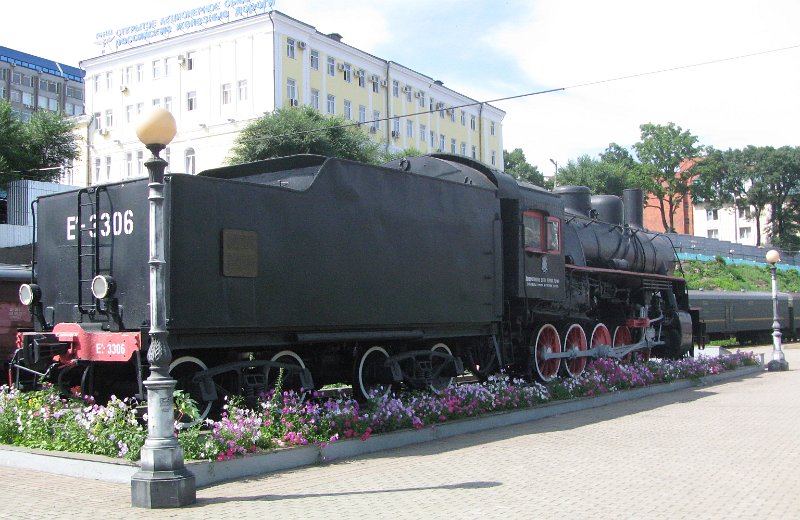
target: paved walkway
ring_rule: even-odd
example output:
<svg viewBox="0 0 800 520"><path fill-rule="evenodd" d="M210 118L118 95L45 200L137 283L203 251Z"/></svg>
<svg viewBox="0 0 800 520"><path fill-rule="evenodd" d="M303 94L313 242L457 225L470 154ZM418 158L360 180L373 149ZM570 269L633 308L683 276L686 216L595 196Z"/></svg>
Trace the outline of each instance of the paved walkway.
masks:
<svg viewBox="0 0 800 520"><path fill-rule="evenodd" d="M199 489L197 505L177 510L146 510L130 508L130 486L0 467L0 518L199 518L230 519L257 518L445 518L449 520L470 518L715 519L800 519L800 346L785 350L792 371L763 374L710 387L700 387L546 419L532 423L460 436L326 465L306 468Z"/></svg>

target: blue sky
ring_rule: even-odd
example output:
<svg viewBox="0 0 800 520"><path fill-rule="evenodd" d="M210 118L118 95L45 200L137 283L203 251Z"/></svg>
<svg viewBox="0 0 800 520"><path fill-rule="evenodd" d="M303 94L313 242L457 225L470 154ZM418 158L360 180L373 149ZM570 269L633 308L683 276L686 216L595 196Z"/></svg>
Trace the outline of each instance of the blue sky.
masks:
<svg viewBox="0 0 800 520"><path fill-rule="evenodd" d="M510 0L506 1L418 0L276 0L274 8L327 32L339 32L348 44L424 73L479 101L711 61L800 45L800 3L795 0L649 0ZM550 158L563 165L583 154L596 155L612 142L628 147L639 139L639 124L673 122L699 136L701 144L723 148L753 145L800 146L800 47L793 49L664 73L570 89L561 92L495 103L507 113L503 126L505 149L522 148L530 162L547 174L553 173ZM3 27L1 45L73 65L100 52L93 43L95 33L203 5L211 0L138 1L121 10L116 3L86 0L77 4L45 0L34 24L13 23ZM29 6L15 1L2 7L6 19L30 19Z"/></svg>

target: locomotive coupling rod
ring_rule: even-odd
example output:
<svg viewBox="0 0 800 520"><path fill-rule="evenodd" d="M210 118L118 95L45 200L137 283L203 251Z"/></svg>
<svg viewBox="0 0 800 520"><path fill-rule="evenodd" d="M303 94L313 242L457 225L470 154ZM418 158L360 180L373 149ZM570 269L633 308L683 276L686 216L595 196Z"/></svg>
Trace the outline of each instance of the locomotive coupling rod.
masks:
<svg viewBox="0 0 800 520"><path fill-rule="evenodd" d="M542 360L559 359L573 359L583 357L592 357L597 358L604 357L621 358L634 351L649 349L656 346L660 346L666 343L662 341L652 341L645 339L634 344L617 346L601 345L582 351L578 349L573 349L563 352L546 352L542 353Z"/></svg>

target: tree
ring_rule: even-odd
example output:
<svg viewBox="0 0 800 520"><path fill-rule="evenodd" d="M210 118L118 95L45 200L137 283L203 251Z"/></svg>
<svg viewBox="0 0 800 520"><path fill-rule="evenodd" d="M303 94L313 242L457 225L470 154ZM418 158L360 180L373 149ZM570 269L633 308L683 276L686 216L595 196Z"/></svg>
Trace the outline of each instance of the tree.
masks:
<svg viewBox="0 0 800 520"><path fill-rule="evenodd" d="M587 155L580 156L577 161L570 160L565 167L559 168L558 175L558 184L563 185L580 185L589 187L593 194L607 194L621 196L624 189L639 184L636 180L636 174L638 166L628 151L615 143L611 143L607 149L600 155L600 159L594 159Z"/></svg>
<svg viewBox="0 0 800 520"><path fill-rule="evenodd" d="M43 181L53 181L60 176L62 167L68 162L79 157L78 137L74 132L74 125L64 114L42 110L34 112L27 123L19 121L12 111L10 103L0 99L0 186L12 181L25 179Z"/></svg>
<svg viewBox="0 0 800 520"><path fill-rule="evenodd" d="M505 173L511 175L517 179L539 186L544 186L544 175L539 171L537 167L528 163L522 149L517 148L510 152L503 150L504 169Z"/></svg>
<svg viewBox="0 0 800 520"><path fill-rule="evenodd" d="M389 162L397 159L401 159L407 157L412 157L424 155L421 151L414 147L410 147L404 149L397 152L387 152L382 155L382 162Z"/></svg>
<svg viewBox="0 0 800 520"><path fill-rule="evenodd" d="M694 175L691 168L680 169L683 160L695 158L703 151L703 147L697 144L698 138L673 123L666 125L656 125L648 123L640 126L641 140L633 145L639 162L638 178L645 190L657 199L662 221L665 231L674 231L674 220L675 212L689 193L692 179Z"/></svg>
<svg viewBox="0 0 800 520"><path fill-rule="evenodd" d="M257 119L244 128L237 138L227 163L234 164L297 154L316 154L354 160L371 164L379 164L381 157L378 144L372 141L365 132L351 122L339 116L327 117L310 107L278 109Z"/></svg>

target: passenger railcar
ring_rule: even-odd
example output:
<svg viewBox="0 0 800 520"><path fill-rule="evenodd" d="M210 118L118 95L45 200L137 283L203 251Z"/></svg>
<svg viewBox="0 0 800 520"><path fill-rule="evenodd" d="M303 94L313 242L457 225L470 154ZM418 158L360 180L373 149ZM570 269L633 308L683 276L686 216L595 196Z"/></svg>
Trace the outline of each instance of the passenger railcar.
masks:
<svg viewBox="0 0 800 520"><path fill-rule="evenodd" d="M351 382L357 396L398 385L438 390L466 366L481 378L499 370L551 380L561 370L570 375L581 374L589 357L645 355L681 356L691 349L697 319L689 309L684 279L673 276L674 252L667 238L641 229L642 192L631 194L631 202L592 199L586 188L563 188L554 194L460 156L436 155L398 160L381 167L316 156L298 156L210 170L195 176L176 174L165 176L165 253L167 330L173 357L170 373L206 407L225 393L257 394L272 385L280 368L287 372L287 384L308 388L334 382ZM13 365L15 385L32 385L43 373L65 385L81 384L83 390L141 394L149 342L147 179L133 180L39 198L35 283L23 288L36 331L19 333Z"/></svg>
<svg viewBox="0 0 800 520"><path fill-rule="evenodd" d="M735 336L738 343L769 342L773 329L773 303L771 293L754 292L710 291L690 290L690 303L700 311L704 325L705 338L709 340L727 339ZM798 337L798 325L795 315L794 303L798 294L778 293L778 306L779 322L784 340L794 339Z"/></svg>

